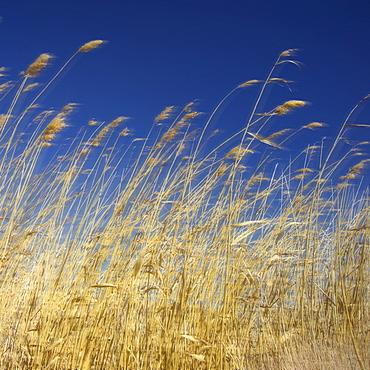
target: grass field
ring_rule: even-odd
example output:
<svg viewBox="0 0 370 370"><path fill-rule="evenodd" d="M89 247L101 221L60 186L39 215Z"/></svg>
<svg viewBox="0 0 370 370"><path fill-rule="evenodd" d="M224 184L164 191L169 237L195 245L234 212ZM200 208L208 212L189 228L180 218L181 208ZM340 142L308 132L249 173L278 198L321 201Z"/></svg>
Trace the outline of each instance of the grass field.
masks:
<svg viewBox="0 0 370 370"><path fill-rule="evenodd" d="M292 99L267 112L261 112L259 106L269 84L287 82L276 74L276 66L296 64L293 49L280 53L265 81L252 80L241 84L228 94L208 118L197 111L192 103L179 110L169 107L156 117L148 136L137 138L131 136L126 116L105 124L90 121L86 129L74 138L67 149L58 151L58 138L66 128L75 106L69 103L58 112L38 110L38 100L60 72L43 87L36 86L38 75L50 61L49 54L43 54L25 71L16 84L10 85L3 76L0 124L0 303L0 369L226 369L370 369L370 301L369 297L370 217L369 189L360 184L369 160L364 153L368 142L356 143L338 159L334 155L353 112L370 96L365 97L350 113L330 147L308 146L282 170L274 161L296 132L316 130L319 139L322 123L312 122L293 131L284 130L261 136L270 121L305 106L307 102ZM259 92L247 123L231 138L213 148L206 145L208 128L218 109L233 92L258 84ZM98 40L84 45L76 53L88 52L103 43ZM19 109L24 93L34 96L27 108ZM232 150L223 150L231 141L236 143ZM356 162L346 169L347 158ZM200 119L204 123L199 131L196 127ZM368 131L360 125L352 129Z"/></svg>

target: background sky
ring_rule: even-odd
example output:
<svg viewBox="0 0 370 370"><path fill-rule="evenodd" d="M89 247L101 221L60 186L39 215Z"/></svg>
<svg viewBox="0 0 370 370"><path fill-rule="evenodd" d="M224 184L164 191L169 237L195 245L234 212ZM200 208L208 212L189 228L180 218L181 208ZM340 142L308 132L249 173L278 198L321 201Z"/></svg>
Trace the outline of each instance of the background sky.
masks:
<svg viewBox="0 0 370 370"><path fill-rule="evenodd" d="M73 117L70 130L83 126L91 118L107 122L121 115L133 117L128 124L139 137L146 134L155 116L168 105L181 107L194 100L199 99L199 109L208 115L221 99L238 84L248 80L265 78L280 52L292 48L300 49L295 59L303 63L301 70L293 65L287 65L274 76L296 81L290 85L291 91L283 86L271 87L263 103L265 111L293 98L308 101L312 104L274 122L276 128L301 126L316 121L327 123L327 127L319 131L305 133L289 144L293 148L312 144L324 136L332 138L353 106L370 91L370 4L369 0L301 1L281 0L277 1L245 0L160 0L96 1L66 0L62 2L47 0L14 0L3 2L0 6L1 65L12 69L8 73L13 79L42 53L54 54L53 65L42 73L38 81L46 81L84 43L96 39L110 41L101 48L89 53L81 53L67 70L56 82L42 102L44 108L54 107L58 109L70 102L81 103L79 110ZM242 128L258 92L257 86L239 92L233 96L212 125L226 136ZM370 109L368 104L351 122L370 124ZM352 130L348 133L359 139L370 139L370 129ZM278 130L271 126L272 133Z"/></svg>

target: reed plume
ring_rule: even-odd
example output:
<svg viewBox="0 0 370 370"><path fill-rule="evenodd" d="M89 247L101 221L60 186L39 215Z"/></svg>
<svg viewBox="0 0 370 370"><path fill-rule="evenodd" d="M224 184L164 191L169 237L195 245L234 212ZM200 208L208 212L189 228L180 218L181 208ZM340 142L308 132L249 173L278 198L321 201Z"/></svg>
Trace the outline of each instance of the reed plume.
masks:
<svg viewBox="0 0 370 370"><path fill-rule="evenodd" d="M27 69L25 73L27 77L34 77L38 76L39 72L48 65L49 61L52 57L50 54L44 53L39 56Z"/></svg>
<svg viewBox="0 0 370 370"><path fill-rule="evenodd" d="M94 40L87 43L86 43L79 48L78 52L88 52L99 47L100 46L104 43L106 42L102 40Z"/></svg>

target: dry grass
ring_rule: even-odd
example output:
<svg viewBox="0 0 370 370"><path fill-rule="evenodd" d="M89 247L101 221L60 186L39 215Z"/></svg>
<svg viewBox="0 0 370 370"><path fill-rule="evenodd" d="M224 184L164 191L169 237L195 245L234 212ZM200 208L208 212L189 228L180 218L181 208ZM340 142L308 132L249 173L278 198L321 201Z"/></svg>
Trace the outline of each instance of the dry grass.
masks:
<svg viewBox="0 0 370 370"><path fill-rule="evenodd" d="M44 111L32 120L30 111L46 88L37 93L23 113L17 113L21 95L30 89L26 82L37 75L46 64L45 57L36 60L13 90L9 104L1 115L0 173L2 180L0 190L0 299L2 306L0 313L0 368L5 369L269 369L365 369L370 367L369 285L370 215L368 188L361 192L349 184L360 177L367 160L358 161L337 184L335 175L346 159L356 154L359 148L353 148L336 161L331 159L350 117L346 119L328 154L321 147L309 146L280 173L272 162L283 146L288 129L265 135L264 129L270 120L307 104L299 100L291 100L265 113L257 113L267 84L288 81L275 75L275 67L284 63L298 65L296 61L287 59L295 51L291 49L280 54L265 81L252 80L238 86L223 99L209 118L200 134L193 128L201 116L191 103L175 115L174 107L167 108L155 120L148 137L130 140L129 129L120 126L127 117L119 117L106 126L92 120L66 151L61 151L40 169L40 157L67 126L66 120L74 105L68 105L58 113ZM206 131L217 110L234 91L258 84L260 91L246 127L201 157ZM99 40L81 46L77 53L92 50L103 42ZM322 123L314 122L301 127L297 131L322 127ZM238 144L231 150L226 148L233 139Z"/></svg>

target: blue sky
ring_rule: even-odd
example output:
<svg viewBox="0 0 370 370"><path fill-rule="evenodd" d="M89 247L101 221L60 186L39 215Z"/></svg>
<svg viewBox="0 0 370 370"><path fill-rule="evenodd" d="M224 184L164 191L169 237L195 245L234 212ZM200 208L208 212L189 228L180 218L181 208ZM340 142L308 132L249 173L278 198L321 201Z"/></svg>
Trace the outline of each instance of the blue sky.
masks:
<svg viewBox="0 0 370 370"><path fill-rule="evenodd" d="M73 129L83 125L91 118L103 121L109 121L120 115L133 117L129 124L137 136L143 136L148 130L155 116L168 105L183 106L196 98L200 101L199 109L208 114L229 91L246 80L264 79L279 53L290 48L300 49L295 59L303 63L301 70L293 65L285 66L279 76L296 81L290 85L291 90L278 86L273 87L264 103L266 110L293 98L311 102L310 106L301 109L276 123L276 127L298 127L314 121L325 122L328 126L321 131L309 132L288 145L300 147L326 136L333 137L353 105L370 92L370 4L367 0L351 1L268 1L214 0L100 1L67 0L62 2L39 0L28 1L12 0L0 5L1 66L11 67L9 74L13 79L42 53L52 53L55 57L52 65L39 79L44 82L84 43L98 38L109 41L102 49L79 56L56 83L42 102L45 108L52 107L57 109L70 102L80 103L79 112L74 115L71 124ZM236 93L228 102L223 113L212 126L223 130L225 136L242 128L258 91L256 87ZM369 103L357 117L351 123L370 123ZM370 139L370 129L363 130L349 133L364 139Z"/></svg>

